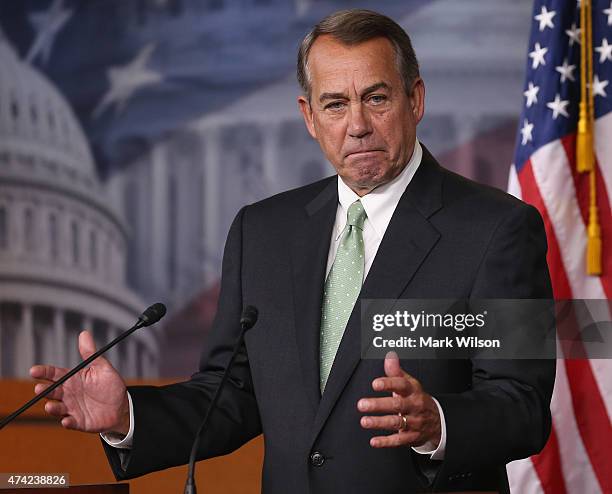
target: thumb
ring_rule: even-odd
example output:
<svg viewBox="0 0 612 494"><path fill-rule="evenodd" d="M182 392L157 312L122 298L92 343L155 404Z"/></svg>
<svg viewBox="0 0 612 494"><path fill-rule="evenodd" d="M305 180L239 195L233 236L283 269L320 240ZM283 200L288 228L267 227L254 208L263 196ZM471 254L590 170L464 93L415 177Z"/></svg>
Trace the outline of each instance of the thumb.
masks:
<svg viewBox="0 0 612 494"><path fill-rule="evenodd" d="M79 334L78 342L78 346L79 352L83 360L88 358L97 351L96 350L94 339L92 333L86 330ZM95 364L95 360L94 362L91 364Z"/></svg>
<svg viewBox="0 0 612 494"><path fill-rule="evenodd" d="M391 351L386 354L384 362L384 368L386 376L391 377L401 377L405 375L400 365L399 357L396 352Z"/></svg>

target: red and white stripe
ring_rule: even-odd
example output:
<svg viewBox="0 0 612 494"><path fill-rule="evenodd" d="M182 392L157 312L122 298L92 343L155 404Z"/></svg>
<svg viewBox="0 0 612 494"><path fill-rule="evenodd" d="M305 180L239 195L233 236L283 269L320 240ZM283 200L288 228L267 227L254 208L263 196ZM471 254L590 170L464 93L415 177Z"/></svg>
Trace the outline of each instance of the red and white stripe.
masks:
<svg viewBox="0 0 612 494"><path fill-rule="evenodd" d="M509 192L538 208L544 220L549 245L548 260L556 299L612 299L612 218L609 199L612 195L612 113L596 120L597 200L603 240L603 275L598 277L585 275L585 259L587 236L589 185L587 174L577 174L575 170L575 136L569 136L546 145L537 150L518 174L513 165L509 179ZM576 493L612 493L612 463L609 457L612 450L612 360L557 360L557 375L551 408L553 419L553 428L550 439L542 453L527 460L516 461L508 465L511 490L517 493L571 494Z"/></svg>

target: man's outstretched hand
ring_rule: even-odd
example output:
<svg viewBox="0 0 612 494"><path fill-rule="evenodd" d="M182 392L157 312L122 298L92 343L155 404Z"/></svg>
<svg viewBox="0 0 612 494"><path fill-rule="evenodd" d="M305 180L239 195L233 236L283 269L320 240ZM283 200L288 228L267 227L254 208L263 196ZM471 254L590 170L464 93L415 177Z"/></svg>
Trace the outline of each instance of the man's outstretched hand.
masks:
<svg viewBox="0 0 612 494"><path fill-rule="evenodd" d="M371 438L370 445L377 448L406 446L417 447L429 442L437 447L441 438L441 422L439 412L436 404L432 397L423 390L419 381L402 370L398 356L391 351L386 357L384 363L385 377L375 379L372 383L373 391L388 391L392 395L387 397L360 399L357 405L360 412L377 415L366 415L361 418L361 426L366 429L394 431L396 433Z"/></svg>
<svg viewBox="0 0 612 494"><path fill-rule="evenodd" d="M106 358L98 357L88 366L73 376L49 395L44 410L51 415L61 418L61 425L66 428L89 432L111 432L126 435L129 429L129 404L124 380ZM55 367L50 365L35 365L30 370L30 376L46 382L36 384L34 393L40 393L67 373L69 369ZM78 347L83 360L97 351L91 332L84 331L79 334Z"/></svg>

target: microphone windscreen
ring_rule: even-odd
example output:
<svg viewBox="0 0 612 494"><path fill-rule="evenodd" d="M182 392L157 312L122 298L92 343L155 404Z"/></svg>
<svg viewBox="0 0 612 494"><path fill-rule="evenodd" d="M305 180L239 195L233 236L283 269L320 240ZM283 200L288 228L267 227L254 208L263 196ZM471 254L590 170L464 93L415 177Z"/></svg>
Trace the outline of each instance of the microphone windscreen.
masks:
<svg viewBox="0 0 612 494"><path fill-rule="evenodd" d="M160 320L166 313L166 306L162 303L155 303L149 307L143 312L139 318L140 321L142 321L144 327L154 324Z"/></svg>
<svg viewBox="0 0 612 494"><path fill-rule="evenodd" d="M244 308L241 317L240 322L241 326L245 329L249 329L253 327L257 321L258 315L258 310L253 306L249 305Z"/></svg>

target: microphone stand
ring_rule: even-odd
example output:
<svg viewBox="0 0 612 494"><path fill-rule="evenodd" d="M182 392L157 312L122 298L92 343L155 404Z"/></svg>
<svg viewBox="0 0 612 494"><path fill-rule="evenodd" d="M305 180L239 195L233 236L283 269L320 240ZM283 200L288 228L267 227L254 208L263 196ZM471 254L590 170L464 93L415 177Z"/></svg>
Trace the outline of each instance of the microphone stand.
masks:
<svg viewBox="0 0 612 494"><path fill-rule="evenodd" d="M195 479L195 469L196 457L200 442L201 435L207 424L219 398L222 390L228 378L230 370L240 349L243 345L245 333L254 325L257 319L257 309L252 306L247 306L244 310L240 321L241 327L240 336L218 386L204 418L200 426L197 431L195 439L191 449L188 467L188 475L184 490L184 494L197 494Z"/></svg>

